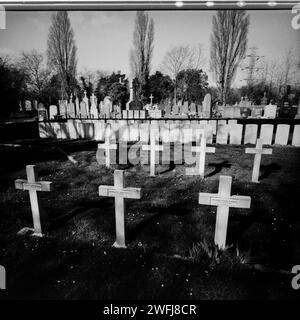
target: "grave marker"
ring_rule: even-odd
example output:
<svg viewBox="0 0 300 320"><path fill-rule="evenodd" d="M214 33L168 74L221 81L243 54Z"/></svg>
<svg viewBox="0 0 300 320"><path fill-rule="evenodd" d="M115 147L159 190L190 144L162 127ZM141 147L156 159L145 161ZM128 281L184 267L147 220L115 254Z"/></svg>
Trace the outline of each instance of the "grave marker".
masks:
<svg viewBox="0 0 300 320"><path fill-rule="evenodd" d="M259 180L258 182L260 168L261 158L262 154L272 154L272 149L263 149L263 141L262 139L258 139L255 148L246 148L245 152L248 153L255 154L254 162L253 167L252 178L252 182L259 183Z"/></svg>
<svg viewBox="0 0 300 320"><path fill-rule="evenodd" d="M38 236L42 236L42 232L40 220L40 212L39 199L37 191L43 191L50 192L52 189L52 182L44 181L37 181L37 176L35 172L35 165L27 165L26 168L27 180L21 179L15 180L15 189L25 190L29 191L30 201L34 227L33 231L34 231L33 235Z"/></svg>
<svg viewBox="0 0 300 320"><path fill-rule="evenodd" d="M231 196L231 191L232 177L228 176L220 176L219 189L217 194L207 193L199 193L199 204L217 206L217 213L215 231L215 235L214 240L216 245L221 249L225 249L226 243L227 228L228 224L229 209L230 207L237 208L250 208L251 200L250 196L236 196L238 195Z"/></svg>
<svg viewBox="0 0 300 320"><path fill-rule="evenodd" d="M105 138L105 143L101 144L98 144L98 149L104 149L105 151L105 157L106 167L110 167L111 161L110 150L117 150L117 144L111 144L110 141L110 133L107 133L106 131Z"/></svg>
<svg viewBox="0 0 300 320"><path fill-rule="evenodd" d="M205 129L197 129L196 132L196 137L197 137L201 136L200 145L201 146L192 146L192 152L194 152L199 153L199 157L197 157L196 166L198 165L198 172L195 174L199 174L201 178L204 178L205 165L205 161L206 153L215 153L215 148L213 147L207 147L206 144L206 138ZM186 169L186 173L187 175L191 175L196 171L188 170L189 168Z"/></svg>
<svg viewBox="0 0 300 320"><path fill-rule="evenodd" d="M110 186L102 185L99 186L99 196L111 197L115 197L115 212L116 234L116 240L113 246L117 248L126 248L125 237L125 221L124 217L125 211L125 204L124 200L127 198L134 199L141 199L141 188L124 188L124 170L114 170L114 186Z"/></svg>
<svg viewBox="0 0 300 320"><path fill-rule="evenodd" d="M142 146L142 150L146 151L150 151L150 176L155 176L155 159L156 151L163 151L163 146L159 145L160 144L156 145L157 138L159 133L159 130L157 129L151 129L150 132L150 145L144 145Z"/></svg>

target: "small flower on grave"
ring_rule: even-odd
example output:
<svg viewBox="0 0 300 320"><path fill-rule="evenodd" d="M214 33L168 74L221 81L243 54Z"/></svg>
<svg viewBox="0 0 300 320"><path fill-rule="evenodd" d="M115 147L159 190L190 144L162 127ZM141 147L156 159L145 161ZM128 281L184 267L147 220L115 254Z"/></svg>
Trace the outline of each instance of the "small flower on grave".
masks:
<svg viewBox="0 0 300 320"><path fill-rule="evenodd" d="M71 282L74 284L77 282L74 280Z"/></svg>
<svg viewBox="0 0 300 320"><path fill-rule="evenodd" d="M107 254L105 250L104 253L105 256Z"/></svg>
<svg viewBox="0 0 300 320"><path fill-rule="evenodd" d="M161 284L161 287L164 287L164 284Z"/></svg>

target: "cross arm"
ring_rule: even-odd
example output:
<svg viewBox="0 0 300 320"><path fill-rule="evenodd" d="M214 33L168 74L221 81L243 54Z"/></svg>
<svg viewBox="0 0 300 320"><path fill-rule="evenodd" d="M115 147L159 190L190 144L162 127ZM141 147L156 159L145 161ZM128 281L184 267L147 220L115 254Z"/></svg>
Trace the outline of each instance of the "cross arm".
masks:
<svg viewBox="0 0 300 320"><path fill-rule="evenodd" d="M211 201L212 199L215 195L216 194L206 193L199 193L199 201L198 199L199 204L210 205L211 205Z"/></svg>
<svg viewBox="0 0 300 320"><path fill-rule="evenodd" d="M100 187L99 185L99 196L114 197L119 196L124 198L139 199L141 198L141 188L125 188L123 189L114 187L114 186L101 185Z"/></svg>
<svg viewBox="0 0 300 320"><path fill-rule="evenodd" d="M234 195L230 197L230 206L234 208L245 208L249 209L251 204L251 197L247 196L240 196Z"/></svg>
<svg viewBox="0 0 300 320"><path fill-rule="evenodd" d="M41 191L45 191L49 192L52 191L52 182L45 181L41 181L33 182L31 183L26 180L22 179L19 179L15 180L15 187L16 189L32 191L31 190Z"/></svg>

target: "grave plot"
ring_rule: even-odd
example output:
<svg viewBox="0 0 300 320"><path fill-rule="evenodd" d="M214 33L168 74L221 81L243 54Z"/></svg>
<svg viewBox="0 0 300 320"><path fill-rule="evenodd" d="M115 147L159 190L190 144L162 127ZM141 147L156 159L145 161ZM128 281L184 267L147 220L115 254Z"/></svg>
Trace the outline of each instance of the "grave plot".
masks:
<svg viewBox="0 0 300 320"><path fill-rule="evenodd" d="M29 193L15 188L15 179L28 180L25 168L30 158L29 151L25 152L17 169L9 168L9 172L1 172L0 222L1 258L17 274L11 283L11 296L52 298L183 298L194 299L209 298L267 298L271 287L275 298L295 295L290 286L290 276L278 270L289 270L300 258L299 246L300 222L297 197L300 190L300 149L292 147L268 147L273 153L261 158L258 184L251 182L255 154L247 154L243 146L217 145L214 153L206 153L204 179L197 175L186 175L187 165L155 165L155 177L149 177L149 165L104 165L99 165L96 158L97 143L92 150L74 152L70 154L78 163L71 162L66 158L40 159L36 166L38 174L32 182L36 188L44 181L50 181L53 187L50 192L39 192L40 220L43 237L17 236L17 232L24 227L33 225ZM224 193L216 203L211 205L199 204L199 194L209 194L213 197L222 191L221 176L231 176L231 190ZM222 232L216 241L227 251L219 251L214 243L216 225L223 222L218 217L218 207L227 214L226 241ZM122 179L114 180L114 170L123 170ZM241 197L251 197L251 205L246 204L240 203ZM267 266L266 273L254 269L252 265ZM114 243L124 246L124 231L127 249L112 248ZM99 196L99 186L107 186L102 191ZM230 209L226 209L228 199Z"/></svg>

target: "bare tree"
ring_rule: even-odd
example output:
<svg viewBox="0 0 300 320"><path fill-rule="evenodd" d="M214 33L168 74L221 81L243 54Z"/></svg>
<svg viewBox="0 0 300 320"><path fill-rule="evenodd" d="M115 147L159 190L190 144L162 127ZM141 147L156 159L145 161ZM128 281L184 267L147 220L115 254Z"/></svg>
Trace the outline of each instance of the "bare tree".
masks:
<svg viewBox="0 0 300 320"><path fill-rule="evenodd" d="M173 81L174 85L174 101L176 105L178 83L177 82L177 77L180 72L187 69L197 69L204 63L203 52L201 45L196 46L191 47L190 45L184 46L177 46L170 48L165 55L162 63L161 68L163 72L170 76Z"/></svg>
<svg viewBox="0 0 300 320"><path fill-rule="evenodd" d="M77 62L76 55L77 49L75 44L74 33L70 23L70 20L66 11L60 11L53 14L51 18L51 25L49 30L48 39L48 47L47 51L48 61L49 66L55 70L60 77L61 83L61 95L63 99L72 91L72 87L76 74L76 70Z"/></svg>
<svg viewBox="0 0 300 320"><path fill-rule="evenodd" d="M138 95L141 96L142 88L145 84L150 72L151 65L151 61L153 53L154 45L153 46L154 38L154 23L153 19L149 19L148 14L143 11L137 11L135 20L135 24L133 36L133 47L130 52L130 63L131 71L133 76L138 79L139 84Z"/></svg>
<svg viewBox="0 0 300 320"><path fill-rule="evenodd" d="M50 74L49 70L46 69L44 55L39 53L35 50L28 52L22 52L20 60L18 64L21 70L23 70L26 76L26 81L27 85L32 91L32 92L38 96L40 96L42 91L46 86L49 79Z"/></svg>
<svg viewBox="0 0 300 320"><path fill-rule="evenodd" d="M238 67L246 52L247 48L247 37L249 26L249 15L246 15L246 12L242 10L224 10L216 12L218 13L213 18L213 29L211 37L210 65L218 86L222 103L226 105L226 100Z"/></svg>

